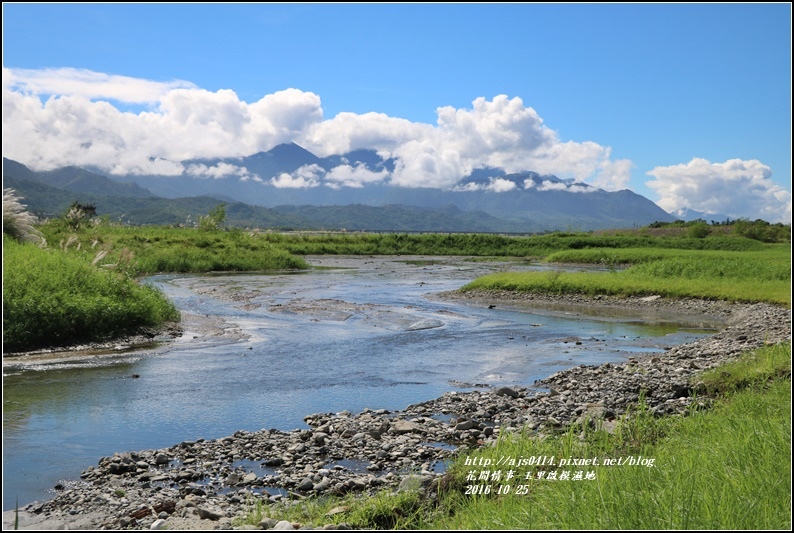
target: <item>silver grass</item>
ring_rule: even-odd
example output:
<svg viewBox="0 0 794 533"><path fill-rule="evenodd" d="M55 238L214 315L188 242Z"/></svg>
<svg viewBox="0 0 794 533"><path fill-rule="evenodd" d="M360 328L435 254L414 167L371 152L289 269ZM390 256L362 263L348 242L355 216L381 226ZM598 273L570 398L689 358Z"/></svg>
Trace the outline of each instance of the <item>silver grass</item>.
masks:
<svg viewBox="0 0 794 533"><path fill-rule="evenodd" d="M36 217L30 213L26 211L26 206L21 203L21 197L17 197L13 189L4 189L3 196L3 233L8 235L20 242L30 242L45 246L46 242L43 236L33 225L36 221Z"/></svg>

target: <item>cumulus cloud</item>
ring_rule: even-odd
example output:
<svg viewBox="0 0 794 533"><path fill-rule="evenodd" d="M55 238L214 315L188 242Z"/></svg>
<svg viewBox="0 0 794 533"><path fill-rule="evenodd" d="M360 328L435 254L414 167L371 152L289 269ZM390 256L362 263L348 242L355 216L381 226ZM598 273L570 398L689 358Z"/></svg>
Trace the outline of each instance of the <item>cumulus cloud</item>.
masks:
<svg viewBox="0 0 794 533"><path fill-rule="evenodd" d="M336 154L341 154L360 149L374 149L386 158L391 156L393 151L405 143L430 136L434 130L431 125L411 122L405 119L390 117L384 114L371 112L362 114L343 112L333 118L312 124L302 137L304 144L312 149L315 154L321 157Z"/></svg>
<svg viewBox="0 0 794 533"><path fill-rule="evenodd" d="M380 171L372 171L362 164L358 164L354 166L348 165L340 165L331 169L325 176L326 184L334 189L342 186L356 188L361 188L366 184L383 182L389 175L388 171L384 169Z"/></svg>
<svg viewBox="0 0 794 533"><path fill-rule="evenodd" d="M221 179L235 176L240 178L243 181L262 181L258 175L250 173L246 168L224 162L220 162L212 166L208 166L204 164L194 164L188 165L185 169L186 174L198 177L203 177L217 179Z"/></svg>
<svg viewBox="0 0 794 533"><path fill-rule="evenodd" d="M327 176L294 174L274 179L281 186L316 186L322 178L327 185L354 187L381 181L395 186L453 188L476 168L496 167L509 173L530 170L588 182L605 189L625 188L630 175L631 161L611 159L611 150L594 142L560 141L556 132L545 125L539 114L520 99L499 95L491 100L476 97L470 108L458 109L448 106L437 108L437 124L417 123L379 113L341 113L330 119L324 118L319 95L293 88L264 96L256 102L246 103L232 90L207 91L184 81L156 82L75 69L3 69L3 154L40 171L66 165L94 166L111 173L176 174L195 171L214 178L230 174L223 169L185 169L180 161L206 158L247 156L287 142L296 142L321 157L369 148L395 160L392 174L347 165L331 171ZM137 113L121 111L109 101L148 104L146 110ZM490 185L494 190L510 186L496 181Z"/></svg>
<svg viewBox="0 0 794 533"><path fill-rule="evenodd" d="M463 185L456 186L453 190L467 192L478 191L505 192L511 191L517 189L518 187L515 182L504 178L494 177L489 177L489 183L479 183L470 182Z"/></svg>
<svg viewBox="0 0 794 533"><path fill-rule="evenodd" d="M583 183L574 183L562 181L543 180L539 183L531 179L526 179L524 182L524 189L531 189L533 188L539 191L563 191L577 193L586 193L598 191L598 188L589 186Z"/></svg>
<svg viewBox="0 0 794 533"><path fill-rule="evenodd" d="M689 163L669 166L659 166L647 173L656 179L645 183L660 195L657 204L669 212L682 208L688 208L707 213L723 214L735 218L763 219L774 222L791 223L791 193L771 181L772 169L757 160L732 159L722 163L713 163L701 158L694 158Z"/></svg>
<svg viewBox="0 0 794 533"><path fill-rule="evenodd" d="M325 171L315 163L311 165L304 165L292 173L281 173L278 177L271 178L270 183L277 188L311 188L319 186L321 178Z"/></svg>
<svg viewBox="0 0 794 533"><path fill-rule="evenodd" d="M553 190L562 191L567 190L568 187L566 183L562 182L544 181L536 187L538 190L543 191L555 191Z"/></svg>
<svg viewBox="0 0 794 533"><path fill-rule="evenodd" d="M240 100L232 90L221 90L214 92L192 88L173 88L159 94L157 103L141 113L122 112L108 102L91 100L105 93L102 83L94 93L86 89L79 94L43 96L14 89L15 84L3 81L3 152L5 156L19 161L36 170L47 170L67 165L98 167L112 174L151 174L178 175L184 171L181 161L201 158L246 156L294 139L307 124L320 119L322 114L317 95L293 90L278 92L250 105Z"/></svg>

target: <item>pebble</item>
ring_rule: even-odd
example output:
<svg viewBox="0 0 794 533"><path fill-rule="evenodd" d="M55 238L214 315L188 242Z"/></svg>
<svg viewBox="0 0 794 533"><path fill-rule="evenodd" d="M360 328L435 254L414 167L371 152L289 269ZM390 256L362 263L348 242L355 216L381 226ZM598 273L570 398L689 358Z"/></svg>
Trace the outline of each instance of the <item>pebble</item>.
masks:
<svg viewBox="0 0 794 533"><path fill-rule="evenodd" d="M237 516L243 516L256 500L267 506L283 498L274 488L287 491L300 498L323 494L374 493L384 488L432 491L442 472L433 472L430 467L446 460L458 451L495 443L502 432L515 432L527 427L541 431L558 431L573 423L591 423L601 419L607 428L642 397L655 415L685 414L693 400L705 406L711 401L691 381L692 376L756 347L791 340L790 310L766 304L734 304L693 300L670 302L662 297L653 300L621 299L621 306L666 306L721 319L727 327L715 335L647 357L633 357L622 363L576 366L535 382L535 387L482 387L469 392L451 391L433 400L414 404L401 411L367 410L360 412L318 413L304 417L308 428L286 432L278 430L240 431L221 439L186 441L164 449L124 452L105 457L83 471L79 483L69 484L48 502L28 504L24 510L56 517L72 513L99 513L107 518L96 526L100 529L161 529L174 517L200 519L220 526ZM258 474L233 464L244 459L271 467L273 474ZM258 525L262 529L296 529L290 522L265 519ZM112 496L122 486L124 499ZM604 295L598 305L612 300Z"/></svg>

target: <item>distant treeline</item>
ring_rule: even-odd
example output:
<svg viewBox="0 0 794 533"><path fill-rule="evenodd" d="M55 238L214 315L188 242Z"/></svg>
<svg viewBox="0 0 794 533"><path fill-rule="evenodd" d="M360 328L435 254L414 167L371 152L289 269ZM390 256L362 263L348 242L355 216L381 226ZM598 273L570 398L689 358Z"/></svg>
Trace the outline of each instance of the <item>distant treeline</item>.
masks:
<svg viewBox="0 0 794 533"><path fill-rule="evenodd" d="M721 222L715 221L708 222L702 219L692 221L654 222L647 227L652 228L686 228L689 235L696 237L704 237L710 234L719 232L724 234L723 228L727 228L733 234L768 243L781 242L791 242L791 224L775 223L773 224L761 219L753 221L741 218L734 220L727 219Z"/></svg>
<svg viewBox="0 0 794 533"><path fill-rule="evenodd" d="M541 258L558 251L600 248L659 248L693 250L725 250L742 251L761 250L764 245L760 241L733 235L711 235L707 237L673 236L657 236L634 231L619 235L595 235L584 233L557 233L527 237L514 237L492 234L408 234L404 233L384 234L350 233L262 233L262 237L269 242L297 255L343 254L348 255L450 255L528 257Z"/></svg>

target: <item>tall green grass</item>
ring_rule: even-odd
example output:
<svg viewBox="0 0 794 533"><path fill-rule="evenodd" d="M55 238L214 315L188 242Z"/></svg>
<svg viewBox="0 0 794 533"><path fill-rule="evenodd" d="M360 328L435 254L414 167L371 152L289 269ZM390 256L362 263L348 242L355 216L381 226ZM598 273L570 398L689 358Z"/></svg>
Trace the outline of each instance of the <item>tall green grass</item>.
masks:
<svg viewBox="0 0 794 533"><path fill-rule="evenodd" d="M102 224L74 232L68 227L56 221L42 226L42 230L52 246L61 246L68 253L92 260L100 249L108 252L101 263L123 270L133 277L157 272L196 273L215 271L254 271L304 269L310 267L305 261L271 242L261 234L239 230L219 231L204 231L194 228L181 228L158 226L135 227L107 224Z"/></svg>
<svg viewBox="0 0 794 533"><path fill-rule="evenodd" d="M141 328L157 326L166 321L178 320L179 314L175 307L155 288L140 284L121 273L101 269L84 260L64 254L60 250L39 248L29 244L22 245L4 235L3 248L3 333L4 351L12 352L84 342L104 340L136 332Z"/></svg>
<svg viewBox="0 0 794 533"><path fill-rule="evenodd" d="M361 255L458 255L527 257L540 258L561 250L579 250L595 248L662 248L692 250L734 250L738 251L759 250L763 248L763 243L742 237L731 237L717 236L699 239L683 237L662 237L635 235L609 236L557 233L548 235L521 237L487 234L340 234L334 233L312 234L307 233L289 234L272 233L265 236L267 240L295 254L302 255L340 254Z"/></svg>
<svg viewBox="0 0 794 533"><path fill-rule="evenodd" d="M791 305L790 279L791 273L790 258L785 249L776 245L767 245L762 251L737 252L729 251L688 251L649 249L604 250L600 249L576 252L561 252L549 256L549 260L607 264L611 267L626 262L635 263L629 268L607 272L516 272L491 274L477 279L462 288L463 291L476 289L517 291L558 294L603 294L629 296L658 295L670 297L689 297L735 301L761 301Z"/></svg>

